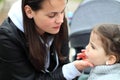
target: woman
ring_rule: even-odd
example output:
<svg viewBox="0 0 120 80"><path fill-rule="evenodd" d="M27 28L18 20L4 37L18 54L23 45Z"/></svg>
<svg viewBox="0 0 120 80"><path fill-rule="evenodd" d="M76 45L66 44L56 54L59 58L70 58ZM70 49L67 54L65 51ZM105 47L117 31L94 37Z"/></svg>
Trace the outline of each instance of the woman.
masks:
<svg viewBox="0 0 120 80"><path fill-rule="evenodd" d="M69 54L68 39L68 35L67 24L64 12L66 5L67 1L65 0L53 0L55 1L49 0L22 0L22 11L21 13L21 8L20 6L21 0L14 4L9 13L9 14L8 18L4 21L0 28L0 76L0 80L67 80L65 79L70 80L74 79L81 74L80 71L87 67L91 66L92 65L88 62L84 63L86 64L81 65L82 61L75 61L71 63L67 63L69 62L68 56Z"/></svg>

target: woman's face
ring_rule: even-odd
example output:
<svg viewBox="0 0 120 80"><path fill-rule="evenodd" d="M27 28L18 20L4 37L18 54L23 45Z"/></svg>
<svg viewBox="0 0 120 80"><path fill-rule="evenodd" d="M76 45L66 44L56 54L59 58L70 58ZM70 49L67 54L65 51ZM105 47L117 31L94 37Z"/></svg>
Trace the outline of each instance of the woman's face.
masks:
<svg viewBox="0 0 120 80"><path fill-rule="evenodd" d="M65 0L45 0L42 5L42 9L41 9L37 11L33 11L31 8L31 14L30 14L34 20L35 24L36 24L37 28L36 28L39 33L42 34L45 32L52 34L55 34L59 32L61 25L63 22L64 14L64 10L66 6L66 4Z"/></svg>
<svg viewBox="0 0 120 80"><path fill-rule="evenodd" d="M96 66L97 65L101 65L106 64L107 59L108 61L108 56L107 56L105 51L103 47L102 48L102 43L100 38L97 34L92 32L91 34L89 43L86 47L86 55L89 61L95 65Z"/></svg>

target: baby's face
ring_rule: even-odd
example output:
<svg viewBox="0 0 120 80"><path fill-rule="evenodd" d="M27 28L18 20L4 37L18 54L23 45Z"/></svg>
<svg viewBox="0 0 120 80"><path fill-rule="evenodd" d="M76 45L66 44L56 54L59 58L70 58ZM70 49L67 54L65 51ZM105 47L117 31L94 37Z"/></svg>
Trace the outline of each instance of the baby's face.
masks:
<svg viewBox="0 0 120 80"><path fill-rule="evenodd" d="M92 32L90 36L90 40L88 45L86 47L86 58L92 63L96 66L97 65L102 65L106 64L107 59L108 61L108 56L107 56L105 51L102 45L101 39L100 38L97 34Z"/></svg>

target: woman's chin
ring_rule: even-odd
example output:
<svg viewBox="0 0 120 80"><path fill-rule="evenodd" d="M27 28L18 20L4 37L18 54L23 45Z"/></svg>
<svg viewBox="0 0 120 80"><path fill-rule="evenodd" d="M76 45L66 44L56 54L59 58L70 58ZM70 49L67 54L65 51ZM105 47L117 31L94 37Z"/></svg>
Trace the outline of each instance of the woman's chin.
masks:
<svg viewBox="0 0 120 80"><path fill-rule="evenodd" d="M59 31L60 30L56 31L50 32L50 34L57 34Z"/></svg>

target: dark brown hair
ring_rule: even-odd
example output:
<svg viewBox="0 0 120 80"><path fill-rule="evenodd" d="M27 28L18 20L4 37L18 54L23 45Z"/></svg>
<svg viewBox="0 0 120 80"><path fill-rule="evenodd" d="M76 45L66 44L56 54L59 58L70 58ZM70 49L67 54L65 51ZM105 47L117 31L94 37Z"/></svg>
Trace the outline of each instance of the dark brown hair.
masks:
<svg viewBox="0 0 120 80"><path fill-rule="evenodd" d="M25 5L29 5L30 6L32 10L37 11L40 9L42 9L42 3L46 0L22 0L22 4L23 18L24 30L27 42L28 42L29 52L29 54L28 54L30 58L32 63L37 70L44 70L45 60L44 62L46 54L45 45L43 44L42 43L39 38L39 35L35 27L36 27L36 26L33 19L29 19L26 15L24 9ZM56 50L58 54L59 59L62 60L63 60L63 55L62 57L61 49L62 43L66 42L64 41L68 42L68 31L66 18L64 16L64 21L61 26L61 28L59 32L60 33L55 34L54 37L53 46L55 50L56 48Z"/></svg>
<svg viewBox="0 0 120 80"><path fill-rule="evenodd" d="M107 54L105 55L109 55L112 54L116 56L117 60L116 62L120 62L120 25L116 24L103 24L96 26L93 30L92 32L98 34L99 35L101 40L103 44L102 45L105 50Z"/></svg>

